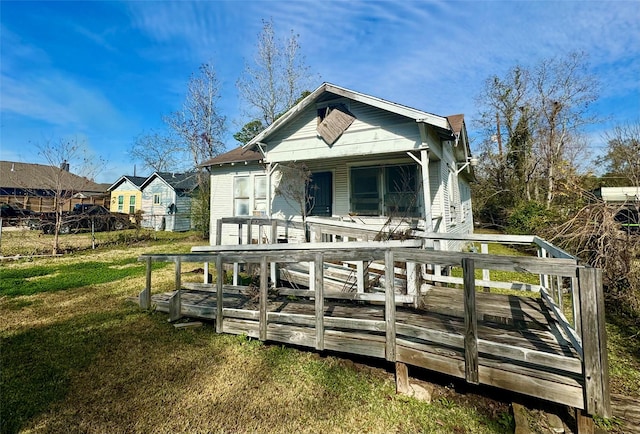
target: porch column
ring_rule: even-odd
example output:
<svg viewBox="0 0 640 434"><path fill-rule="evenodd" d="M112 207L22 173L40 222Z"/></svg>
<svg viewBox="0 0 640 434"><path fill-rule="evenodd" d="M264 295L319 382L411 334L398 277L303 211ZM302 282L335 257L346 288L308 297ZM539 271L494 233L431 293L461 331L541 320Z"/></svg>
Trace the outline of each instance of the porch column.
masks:
<svg viewBox="0 0 640 434"><path fill-rule="evenodd" d="M424 207L425 231L429 232L433 232L432 220L431 201L431 197L429 175L429 161L428 148L423 148L420 153L422 180L423 201Z"/></svg>

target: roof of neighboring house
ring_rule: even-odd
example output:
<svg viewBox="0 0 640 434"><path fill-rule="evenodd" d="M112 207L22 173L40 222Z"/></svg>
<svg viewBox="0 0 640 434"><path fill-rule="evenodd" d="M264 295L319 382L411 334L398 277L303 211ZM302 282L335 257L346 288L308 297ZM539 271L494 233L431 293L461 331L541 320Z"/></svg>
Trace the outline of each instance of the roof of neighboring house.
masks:
<svg viewBox="0 0 640 434"><path fill-rule="evenodd" d="M108 187L109 192L110 191L114 189L119 185L126 181L130 182L139 189L141 188L147 178L145 177L133 176L127 175L123 175L115 182Z"/></svg>
<svg viewBox="0 0 640 434"><path fill-rule="evenodd" d="M253 149L246 149L240 146L232 150L217 156L200 164L201 167L207 167L219 165L242 163L255 162L260 162L263 157L261 153Z"/></svg>
<svg viewBox="0 0 640 434"><path fill-rule="evenodd" d="M276 121L246 144L243 148L252 148L256 145L288 123L288 121L300 113L311 104L335 98L335 96L339 96L353 100L403 116L413 119L417 122L426 123L442 130L448 131L452 132L453 127L448 119L445 117L429 113L379 98L354 91L329 83L325 82L310 94L280 117Z"/></svg>
<svg viewBox="0 0 640 434"><path fill-rule="evenodd" d="M197 178L197 173L193 172L182 173L166 172L155 172L145 180L141 186L143 190L154 178L160 178L163 180L176 191L190 191L195 189L198 183Z"/></svg>
<svg viewBox="0 0 640 434"><path fill-rule="evenodd" d="M106 192L106 186L103 184L98 184L93 181L81 176L72 173L60 167L39 164L4 161L0 161L0 188L7 189L18 189L26 191L33 190L57 190L56 183L60 182L62 190L66 191L94 193L102 193Z"/></svg>
<svg viewBox="0 0 640 434"><path fill-rule="evenodd" d="M640 186L631 186L627 187L601 187L595 190L594 194L606 202L623 203L640 201Z"/></svg>

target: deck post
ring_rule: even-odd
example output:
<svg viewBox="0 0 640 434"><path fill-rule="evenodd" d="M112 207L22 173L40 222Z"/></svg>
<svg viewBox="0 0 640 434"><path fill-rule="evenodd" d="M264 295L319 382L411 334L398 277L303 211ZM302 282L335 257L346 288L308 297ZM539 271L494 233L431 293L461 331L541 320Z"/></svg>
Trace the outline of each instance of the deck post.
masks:
<svg viewBox="0 0 640 434"><path fill-rule="evenodd" d="M221 245L222 243L222 229L223 223L222 219L217 219L216 224L216 245Z"/></svg>
<svg viewBox="0 0 640 434"><path fill-rule="evenodd" d="M478 361L478 346L477 323L477 318L475 296L475 268L473 259L465 258L462 261L464 288L464 318L465 330L464 343L465 365L465 377L467 382L474 384L479 384Z"/></svg>
<svg viewBox="0 0 640 434"><path fill-rule="evenodd" d="M406 262L406 294L414 297L414 306L418 307L417 306L418 302L419 288L419 271L420 269L415 262Z"/></svg>
<svg viewBox="0 0 640 434"><path fill-rule="evenodd" d="M223 333L223 285L224 273L222 260L222 256L218 254L215 259L216 269L216 333Z"/></svg>
<svg viewBox="0 0 640 434"><path fill-rule="evenodd" d="M602 283L602 269L580 267L578 271L578 276L580 288L580 304L583 357L585 389L585 408L588 414L604 417L611 417L607 346L605 322L604 297Z"/></svg>
<svg viewBox="0 0 640 434"><path fill-rule="evenodd" d="M368 285L368 273L366 270L367 268L364 261L357 261L356 264L357 293L364 293L365 289Z"/></svg>
<svg viewBox="0 0 640 434"><path fill-rule="evenodd" d="M482 280L489 281L490 281L490 270L486 269L482 269ZM481 243L481 254L488 254L488 245L486 242L482 242L484 243ZM490 292L490 287L486 286L484 288L484 292Z"/></svg>
<svg viewBox="0 0 640 434"><path fill-rule="evenodd" d="M408 369L406 364L400 362L396 362L395 365L396 393L404 395L410 395L411 390L408 373Z"/></svg>
<svg viewBox="0 0 640 434"><path fill-rule="evenodd" d="M268 291L267 256L263 255L260 262L260 279L259 318L259 337L261 341L265 341L267 338L267 313Z"/></svg>
<svg viewBox="0 0 640 434"><path fill-rule="evenodd" d="M169 322L173 322L181 318L181 260L178 256L175 261L175 292L171 298L169 304Z"/></svg>
<svg viewBox="0 0 640 434"><path fill-rule="evenodd" d="M548 288L548 276L543 274L542 274L538 277L540 277L540 285L546 288ZM543 258L549 257L548 256L547 252L544 248L540 247L538 249L538 257Z"/></svg>
<svg viewBox="0 0 640 434"><path fill-rule="evenodd" d="M324 278L323 273L323 253L320 252L315 255L314 267L315 265L315 315L316 341L315 348L320 351L324 350L324 299L323 282Z"/></svg>
<svg viewBox="0 0 640 434"><path fill-rule="evenodd" d="M271 219L271 244L277 244L277 237L278 221L275 219ZM277 285L277 273L276 262L270 262L270 271L272 286L275 288Z"/></svg>
<svg viewBox="0 0 640 434"><path fill-rule="evenodd" d="M394 268L393 251L388 248L385 252L385 318L386 340L385 356L387 361L396 362L396 326L395 322L396 318L395 294L394 289Z"/></svg>
<svg viewBox="0 0 640 434"><path fill-rule="evenodd" d="M575 409L575 417L577 429L577 434L594 434L595 430L595 424L593 420L585 411L580 409Z"/></svg>
<svg viewBox="0 0 640 434"><path fill-rule="evenodd" d="M152 264L151 257L145 257L146 267L146 282L144 290L140 293L139 298L139 304L142 309L150 309L151 305L151 278Z"/></svg>
<svg viewBox="0 0 640 434"><path fill-rule="evenodd" d="M572 301L574 328L579 337L581 335L581 329L579 301L580 300L579 293L579 285L577 277L572 277L571 281Z"/></svg>

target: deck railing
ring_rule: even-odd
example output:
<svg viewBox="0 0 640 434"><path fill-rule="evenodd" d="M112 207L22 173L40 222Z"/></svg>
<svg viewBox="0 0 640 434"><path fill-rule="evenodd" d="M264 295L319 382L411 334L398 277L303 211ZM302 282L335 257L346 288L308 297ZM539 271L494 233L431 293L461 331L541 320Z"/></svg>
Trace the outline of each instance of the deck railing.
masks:
<svg viewBox="0 0 640 434"><path fill-rule="evenodd" d="M231 246L203 246L194 248L192 253L175 255L144 255L139 259L147 263L146 287L139 295L140 307L151 308L152 297L151 265L153 261L175 262L175 290L169 302L170 321L191 313L181 302L182 287L182 264L186 262L215 264L215 283L201 283L199 288L215 292L216 299L214 316L217 332L242 333L261 339L293 343L321 350L326 349L383 358L389 361L436 367L441 372L462 377L471 383L491 384L583 409L590 414L608 417L610 413L601 270L576 265L575 257L550 257L563 255L560 250L544 244L548 257L502 256L469 252L448 252L421 248L423 241L414 239L405 241L330 243L324 242L293 244L251 244ZM559 339L567 340L574 354L560 355L516 347L496 341L478 338L478 318L490 317L496 313L479 309L476 303L476 286L487 284L485 280L476 278L475 269L536 274L547 278L543 282L572 281L574 323L568 321L549 290L542 284L539 289L554 318L550 323ZM407 280L421 279L436 267L461 269L461 285L464 294L462 306L450 306L447 314L456 314L464 318L464 334L431 331L396 322L396 306L406 304L417 306L424 295L425 281L397 289L397 269L404 269ZM312 298L315 305L315 316L268 312L269 278L275 265L296 264L302 262L310 263L309 289L277 288L278 294ZM383 264L383 292L347 292L326 289L325 263L377 263ZM224 295L243 290L236 285L224 285L225 266L229 264L252 264L259 267L259 308L255 310L236 309L223 306ZM324 315L324 302L333 298L363 300L384 305L384 320L344 318L329 318ZM479 369L479 353L501 355L516 364L532 364L553 373L546 374L553 380L533 380L523 372L518 381L505 380L495 366L489 365ZM447 347L460 348L464 357L463 370L445 357L420 351L415 339ZM346 339L336 328L358 332L381 332L383 336L361 343ZM281 327L283 322L311 327L314 335ZM555 373L578 379L555 384ZM482 237L470 237L470 241L482 241ZM496 237L486 241L510 241ZM413 278L408 270L420 270ZM536 320L527 318L513 319L527 322ZM410 288L418 289L413 295ZM436 235L443 239L451 237Z"/></svg>

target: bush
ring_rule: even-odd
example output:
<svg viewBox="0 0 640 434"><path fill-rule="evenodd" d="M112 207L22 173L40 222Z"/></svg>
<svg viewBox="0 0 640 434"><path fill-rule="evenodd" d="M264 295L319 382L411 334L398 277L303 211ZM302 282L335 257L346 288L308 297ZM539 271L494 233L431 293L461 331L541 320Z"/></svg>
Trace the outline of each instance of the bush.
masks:
<svg viewBox="0 0 640 434"><path fill-rule="evenodd" d="M556 219L557 215L555 211L548 209L542 204L534 201L524 202L513 209L507 220L507 231L512 234L524 234L529 235L531 234L542 235Z"/></svg>

